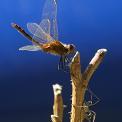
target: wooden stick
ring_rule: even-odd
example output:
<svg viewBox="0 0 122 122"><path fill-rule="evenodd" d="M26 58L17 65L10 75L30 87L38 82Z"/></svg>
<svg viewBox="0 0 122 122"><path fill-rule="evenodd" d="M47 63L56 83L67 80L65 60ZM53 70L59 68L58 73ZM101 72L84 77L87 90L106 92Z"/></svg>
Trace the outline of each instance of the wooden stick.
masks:
<svg viewBox="0 0 122 122"><path fill-rule="evenodd" d="M84 79L85 80L89 81L94 72L102 61L107 51L107 49L99 49L96 53L95 55L90 62L83 75Z"/></svg>
<svg viewBox="0 0 122 122"><path fill-rule="evenodd" d="M99 49L95 55L92 59L88 66L83 74L81 74L80 56L79 52L78 54L78 51L72 60L70 67L70 71L72 84L72 102L71 113L71 117L70 122L83 122L83 121L85 117L86 108L84 108L88 106L84 106L84 97L86 89L87 89L88 83L90 79L94 72L101 62L105 55L105 53L108 51L105 49Z"/></svg>
<svg viewBox="0 0 122 122"><path fill-rule="evenodd" d="M80 55L78 51L72 60L70 67L70 71L72 84L72 104L71 113L71 117L70 121L73 122L81 122L81 109L82 103L81 98L82 100L82 94L81 96L82 92L81 85L82 77L81 70L80 59Z"/></svg>
<svg viewBox="0 0 122 122"><path fill-rule="evenodd" d="M61 96L62 91L62 87L58 84L54 84L56 85L53 85L54 97L53 113L53 115L51 115L52 122L62 122L63 118L63 108L64 110L62 95Z"/></svg>

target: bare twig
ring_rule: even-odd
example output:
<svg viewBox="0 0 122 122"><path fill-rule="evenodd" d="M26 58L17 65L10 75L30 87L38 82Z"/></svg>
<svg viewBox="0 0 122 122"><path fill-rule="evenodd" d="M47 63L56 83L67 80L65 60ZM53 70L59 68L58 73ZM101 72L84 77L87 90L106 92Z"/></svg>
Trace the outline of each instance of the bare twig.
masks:
<svg viewBox="0 0 122 122"><path fill-rule="evenodd" d="M83 121L85 117L85 113L86 109L83 102L84 102L84 98L85 92L87 88L89 81L94 72L101 62L105 55L105 53L108 51L105 49L99 49L95 55L92 59L87 68L83 74L81 74L80 63L80 54L77 52L72 61L70 66L70 70L72 85L72 103L71 114L71 118L70 122L81 122Z"/></svg>
<svg viewBox="0 0 122 122"><path fill-rule="evenodd" d="M96 53L95 55L90 62L83 75L84 79L85 80L89 81L94 72L97 68L103 59L107 51L107 49L99 49Z"/></svg>
<svg viewBox="0 0 122 122"><path fill-rule="evenodd" d="M52 122L62 122L63 116L63 108L64 110L62 95L61 96L62 91L62 87L58 84L54 84L56 85L53 85L54 97L53 113L53 115L51 115Z"/></svg>

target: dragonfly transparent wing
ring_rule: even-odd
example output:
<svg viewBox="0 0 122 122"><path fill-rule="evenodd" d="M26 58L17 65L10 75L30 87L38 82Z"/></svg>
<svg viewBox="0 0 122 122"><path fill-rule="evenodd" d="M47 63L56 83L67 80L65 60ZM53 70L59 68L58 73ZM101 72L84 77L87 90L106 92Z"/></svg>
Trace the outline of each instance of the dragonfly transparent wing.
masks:
<svg viewBox="0 0 122 122"><path fill-rule="evenodd" d="M43 19L40 24L40 26L43 30L44 32L50 35L50 23L49 19Z"/></svg>
<svg viewBox="0 0 122 122"><path fill-rule="evenodd" d="M38 51L42 49L38 46L34 45L26 45L28 46L24 46L18 49L22 51L24 50L25 51Z"/></svg>
<svg viewBox="0 0 122 122"><path fill-rule="evenodd" d="M30 32L34 35L33 38L35 40L39 42L41 43L39 44L43 44L54 40L49 34L44 31L48 31L49 33L49 29L47 28L50 28L45 26L45 29L44 26L43 26L43 30L42 27L35 23L27 23L27 27ZM47 25L49 26L49 25L48 21L42 21L43 25L44 25L45 22L45 24L48 23Z"/></svg>
<svg viewBox="0 0 122 122"><path fill-rule="evenodd" d="M43 8L42 15L42 21L44 19L48 19L50 22L51 27L50 30L50 35L56 40L58 40L58 33L57 18L57 5L56 0L46 0L46 1ZM41 22L40 25L41 26L42 26Z"/></svg>

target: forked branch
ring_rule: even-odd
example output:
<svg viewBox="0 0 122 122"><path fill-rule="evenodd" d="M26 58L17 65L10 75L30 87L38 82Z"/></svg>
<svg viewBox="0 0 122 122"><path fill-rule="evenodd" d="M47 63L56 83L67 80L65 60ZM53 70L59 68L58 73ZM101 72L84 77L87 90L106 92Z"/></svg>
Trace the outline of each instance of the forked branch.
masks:
<svg viewBox="0 0 122 122"><path fill-rule="evenodd" d="M105 53L108 51L105 49L99 49L96 53L95 55L90 62L88 66L83 74L81 74L80 55L78 52L76 54L72 60L70 67L70 71L72 84L72 100L71 113L71 117L70 122L82 122L84 120L85 116L86 109L84 105L84 98L85 92L87 88L89 81L94 72L101 62L105 55Z"/></svg>

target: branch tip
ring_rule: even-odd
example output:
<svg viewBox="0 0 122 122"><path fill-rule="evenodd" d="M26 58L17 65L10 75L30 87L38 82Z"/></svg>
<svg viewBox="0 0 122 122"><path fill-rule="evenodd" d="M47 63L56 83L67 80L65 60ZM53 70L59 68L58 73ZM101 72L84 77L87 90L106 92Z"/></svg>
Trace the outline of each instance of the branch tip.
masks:
<svg viewBox="0 0 122 122"><path fill-rule="evenodd" d="M80 60L80 55L78 51L77 51L71 62L74 63L75 62L79 62Z"/></svg>
<svg viewBox="0 0 122 122"><path fill-rule="evenodd" d="M107 49L103 48L101 49L100 49L96 52L99 53L106 53L107 51Z"/></svg>
<svg viewBox="0 0 122 122"><path fill-rule="evenodd" d="M58 84L54 84L56 85L51 85L53 86L53 90L55 95L57 94L61 94L62 90L62 86Z"/></svg>

